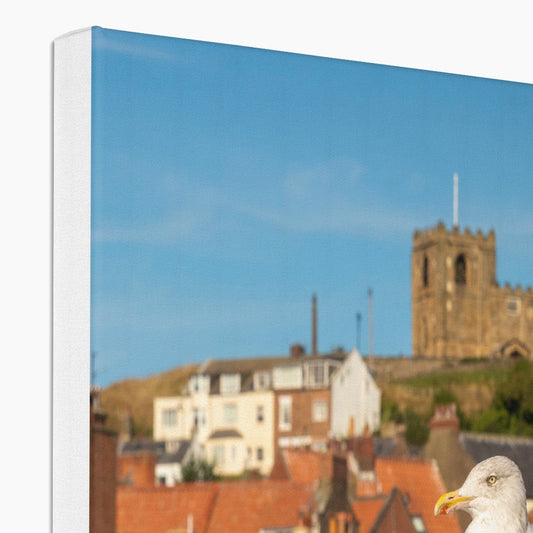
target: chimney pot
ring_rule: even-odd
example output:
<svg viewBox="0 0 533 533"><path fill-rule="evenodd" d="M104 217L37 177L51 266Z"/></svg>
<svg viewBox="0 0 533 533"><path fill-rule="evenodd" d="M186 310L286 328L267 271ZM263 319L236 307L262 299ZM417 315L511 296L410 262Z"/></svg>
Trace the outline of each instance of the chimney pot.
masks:
<svg viewBox="0 0 533 533"><path fill-rule="evenodd" d="M300 357L305 355L305 349L303 345L301 344L295 343L297 344L293 344L290 348L290 355L293 359L294 358Z"/></svg>

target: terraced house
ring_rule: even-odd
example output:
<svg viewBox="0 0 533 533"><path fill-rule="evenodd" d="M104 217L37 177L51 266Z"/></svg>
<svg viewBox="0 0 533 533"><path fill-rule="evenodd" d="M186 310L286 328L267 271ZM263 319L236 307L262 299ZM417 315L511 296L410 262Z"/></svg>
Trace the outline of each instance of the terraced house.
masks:
<svg viewBox="0 0 533 533"><path fill-rule="evenodd" d="M304 448L314 450L326 450L334 428L336 436L347 436L378 429L380 421L380 392L357 351L307 355L301 345L293 345L290 356L208 361L190 378L186 390L176 396L155 398L153 440L165 442L167 450L177 449L184 442L191 442L199 456L215 463L216 473L225 476L239 475L246 471L268 476L275 461L277 450L287 448ZM165 479L160 475L160 482L171 485L180 479ZM350 403L347 392L358 391ZM331 401L336 401L341 409L335 408Z"/></svg>

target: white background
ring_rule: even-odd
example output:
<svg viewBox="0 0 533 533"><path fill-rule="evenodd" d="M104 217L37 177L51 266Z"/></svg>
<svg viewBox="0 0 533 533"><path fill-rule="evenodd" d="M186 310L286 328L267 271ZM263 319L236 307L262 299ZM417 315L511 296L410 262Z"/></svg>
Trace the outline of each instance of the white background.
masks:
<svg viewBox="0 0 533 533"><path fill-rule="evenodd" d="M111 28L374 62L533 83L533 50L532 11L527 2L429 1L371 1L365 2L329 0L321 2L276 0L166 2L161 0L139 1L91 0L83 3L51 0L47 2L11 2L2 8L1 63L3 73L0 123L2 132L1 169L1 240L3 253L1 263L2 343L2 460L1 479L8 501L3 501L3 528L15 531L42 531L50 528L51 506L51 291L51 45L54 38L66 32L95 25Z"/></svg>

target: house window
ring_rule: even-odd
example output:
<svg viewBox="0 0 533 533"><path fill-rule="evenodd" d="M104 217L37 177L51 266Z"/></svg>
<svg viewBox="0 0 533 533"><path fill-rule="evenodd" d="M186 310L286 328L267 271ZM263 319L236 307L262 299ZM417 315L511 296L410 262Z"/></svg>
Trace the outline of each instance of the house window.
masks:
<svg viewBox="0 0 533 533"><path fill-rule="evenodd" d="M455 264L455 280L456 284L462 285L466 284L467 279L467 275L466 260L464 254L459 254L456 259Z"/></svg>
<svg viewBox="0 0 533 533"><path fill-rule="evenodd" d="M214 448L214 461L216 465L223 465L225 461L225 449L223 445L216 445Z"/></svg>
<svg viewBox="0 0 533 533"><path fill-rule="evenodd" d="M233 403L229 404L224 405L223 411L224 421L225 424L235 424L237 421L237 405Z"/></svg>
<svg viewBox="0 0 533 533"><path fill-rule="evenodd" d="M168 440L166 441L165 442L165 452L168 453L172 453L177 452L180 445L180 441L178 440Z"/></svg>
<svg viewBox="0 0 533 533"><path fill-rule="evenodd" d="M264 454L263 449L262 447L258 447L256 451L257 462L258 461L263 461Z"/></svg>
<svg viewBox="0 0 533 533"><path fill-rule="evenodd" d="M317 363L308 365L308 378L309 386L321 386L325 385L326 380L325 379L325 371L324 362Z"/></svg>
<svg viewBox="0 0 533 533"><path fill-rule="evenodd" d="M240 391L240 374L236 373L231 374L222 374L221 379L220 386L220 390L221 394L238 394Z"/></svg>
<svg viewBox="0 0 533 533"><path fill-rule="evenodd" d="M312 418L313 422L323 422L328 420L328 405L327 401L321 400L315 400L312 405Z"/></svg>
<svg viewBox="0 0 533 533"><path fill-rule="evenodd" d="M194 426L197 427L204 427L206 424L206 418L205 409L203 408L194 408L193 411L193 418Z"/></svg>
<svg viewBox="0 0 533 533"><path fill-rule="evenodd" d="M270 388L271 380L269 372L258 372L254 374L254 390L266 390Z"/></svg>
<svg viewBox="0 0 533 533"><path fill-rule="evenodd" d="M175 409L163 409L162 414L162 423L163 427L175 427L177 424L177 410Z"/></svg>
<svg viewBox="0 0 533 533"><path fill-rule="evenodd" d="M258 405L256 411L256 419L258 423L262 423L264 420L264 406L262 405Z"/></svg>
<svg viewBox="0 0 533 533"><path fill-rule="evenodd" d="M279 431L288 431L292 429L292 398L289 396L279 396Z"/></svg>

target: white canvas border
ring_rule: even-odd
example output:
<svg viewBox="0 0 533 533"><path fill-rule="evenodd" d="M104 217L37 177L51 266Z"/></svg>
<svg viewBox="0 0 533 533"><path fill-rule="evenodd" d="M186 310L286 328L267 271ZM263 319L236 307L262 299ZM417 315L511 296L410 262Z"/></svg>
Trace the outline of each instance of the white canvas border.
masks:
<svg viewBox="0 0 533 533"><path fill-rule="evenodd" d="M89 532L89 442L90 308L90 277L91 159L91 29L86 29L63 36L54 41L53 134L53 199L54 205L53 228L53 411L52 453L53 457L52 484L52 523L54 532L71 531L74 524L78 532Z"/></svg>

